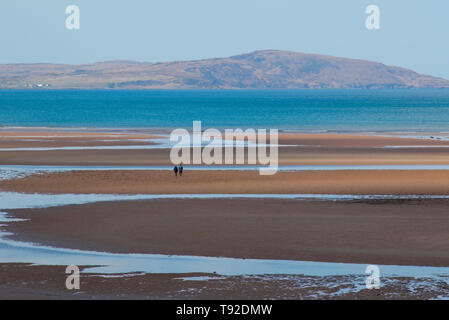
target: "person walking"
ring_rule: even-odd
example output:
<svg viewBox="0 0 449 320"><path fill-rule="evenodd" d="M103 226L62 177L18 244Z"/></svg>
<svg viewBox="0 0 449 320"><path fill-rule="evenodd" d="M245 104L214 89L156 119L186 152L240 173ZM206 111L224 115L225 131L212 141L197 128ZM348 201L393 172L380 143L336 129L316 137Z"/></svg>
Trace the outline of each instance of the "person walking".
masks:
<svg viewBox="0 0 449 320"><path fill-rule="evenodd" d="M182 176L183 172L183 167L181 163L179 166L179 175Z"/></svg>
<svg viewBox="0 0 449 320"><path fill-rule="evenodd" d="M178 172L178 166L175 165L173 169L175 176L177 176Z"/></svg>

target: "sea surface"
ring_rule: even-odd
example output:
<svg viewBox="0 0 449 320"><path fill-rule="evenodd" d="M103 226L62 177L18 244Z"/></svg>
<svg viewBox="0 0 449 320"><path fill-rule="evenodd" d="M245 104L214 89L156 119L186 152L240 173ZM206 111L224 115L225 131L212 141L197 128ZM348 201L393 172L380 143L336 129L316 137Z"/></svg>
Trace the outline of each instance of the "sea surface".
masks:
<svg viewBox="0 0 449 320"><path fill-rule="evenodd" d="M109 90L0 90L0 126L103 128L192 128L192 120L201 120L204 128L277 128L283 130L318 132L379 132L398 131L411 132L430 131L445 132L449 131L449 89L392 89L388 90L194 90L150 90L146 91L128 90L113 91Z"/></svg>

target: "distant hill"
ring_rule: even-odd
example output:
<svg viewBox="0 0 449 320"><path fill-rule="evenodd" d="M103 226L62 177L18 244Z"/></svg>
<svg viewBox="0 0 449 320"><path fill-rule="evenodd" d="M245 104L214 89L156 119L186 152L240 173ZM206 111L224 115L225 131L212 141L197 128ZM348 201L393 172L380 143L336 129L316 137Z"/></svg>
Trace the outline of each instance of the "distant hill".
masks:
<svg viewBox="0 0 449 320"><path fill-rule="evenodd" d="M80 65L52 64L0 64L0 88L51 88L55 89L72 88L153 89L242 89L309 88L449 88L449 81L441 78L419 74L411 70L368 61L285 51L265 50L224 58L209 59L190 61L179 61L163 63L152 63L128 61L111 61Z"/></svg>

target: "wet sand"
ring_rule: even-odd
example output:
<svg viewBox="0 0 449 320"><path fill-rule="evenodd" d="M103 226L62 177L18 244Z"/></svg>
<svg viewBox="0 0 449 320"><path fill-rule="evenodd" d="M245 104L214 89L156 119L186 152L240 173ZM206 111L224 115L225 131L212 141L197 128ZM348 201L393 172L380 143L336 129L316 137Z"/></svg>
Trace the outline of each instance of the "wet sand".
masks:
<svg viewBox="0 0 449 320"><path fill-rule="evenodd" d="M449 141L445 141L433 139L416 139L396 137L387 137L371 135L343 134L280 134L279 144L291 145L287 147L279 147L279 164L293 164L440 164L449 164ZM39 151L0 151L0 164L73 165L170 165L170 149L132 150L61 150ZM74 132L70 133L64 132L0 132L0 147L16 148L21 147L68 146L121 145L142 145L143 141L137 142L129 139L137 139L157 137L157 133L140 133L116 134L94 132L90 133ZM45 140L42 136L49 136L48 141L30 141L35 139ZM114 142L105 142L99 140L112 140L121 140ZM400 148L383 148L389 146L403 146ZM23 141L23 136L30 137ZM423 148L418 146L426 146L431 148Z"/></svg>
<svg viewBox="0 0 449 320"><path fill-rule="evenodd" d="M118 146L141 145L155 144L148 141L140 141L149 139L160 138L160 136L147 134L141 134L106 132L54 132L42 131L23 131L16 132L0 131L0 148L40 148L63 147L81 147L104 146Z"/></svg>
<svg viewBox="0 0 449 320"><path fill-rule="evenodd" d="M15 140L4 140L0 140L0 148L50 148L73 147L78 147L111 146L125 146L148 145L155 145L155 143L143 141L134 141L117 139L103 140L67 140L63 141L59 140L52 140L42 139L38 141L33 141L29 139L24 139L19 141Z"/></svg>
<svg viewBox="0 0 449 320"><path fill-rule="evenodd" d="M151 253L244 258L254 258L379 264L449 266L449 217L448 210L449 200L396 200L348 201L340 202L263 199L215 199L209 200L189 199L182 200L181 199L109 202L38 209L8 210L15 217L28 220L9 223L5 230L14 233L10 238L60 247L99 251L126 253Z"/></svg>
<svg viewBox="0 0 449 320"><path fill-rule="evenodd" d="M66 248L131 253L151 253L360 263L441 266L449 266L449 227L448 200L375 200L334 202L261 199L171 200L107 202L38 209L8 210L14 216L29 220L9 223L3 229L14 233L10 238ZM208 281L185 281L179 278L193 275L175 275L141 274L112 278L99 275L82 275L81 292L70 292L64 288L65 277L64 266L29 266L22 264L0 264L0 299L259 299L415 299L426 299L447 296L449 289L446 283L431 284L421 279L382 279L381 290L365 290L355 293L352 286L364 283L365 278L347 277L261 276L216 278ZM143 193L298 193L365 194L449 194L449 171L426 170L395 171L391 170L280 172L273 176L260 176L258 172L222 171L190 171L187 165L184 177L175 178L172 172L154 171L79 171L37 175L0 183L0 190L35 193L115 193L120 194ZM279 147L279 164L316 165L449 164L449 141L353 134L282 134L278 143L299 146ZM133 150L109 150L0 151L0 164L11 165L29 164L44 165L170 165L169 149ZM45 131L46 130L0 130L0 148L126 145L151 144L131 139L149 139L157 136L157 132L140 130Z"/></svg>
<svg viewBox="0 0 449 320"><path fill-rule="evenodd" d="M335 147L380 147L394 145L404 145L449 146L449 140L442 140L435 137L428 139L412 138L399 136L394 134L386 135L356 133L352 134L336 133L281 133L279 135L279 144L316 146ZM10 130L6 129L0 130L0 140L19 140L36 139L66 141L70 141L76 139L89 141L90 140L117 139L145 139L158 138L171 132L166 130L150 130L136 129L132 130L126 129L115 129L90 131L87 129L83 130L57 129L49 131L38 129L29 128L28 130ZM433 134L427 134L429 137ZM422 133L423 136L427 135Z"/></svg>
<svg viewBox="0 0 449 320"><path fill-rule="evenodd" d="M359 289L365 277L342 276L314 277L284 275L272 276L252 276L220 277L216 275L204 274L124 274L106 278L102 275L96 274L85 274L81 267L80 290L67 290L64 286L66 278L65 266L32 266L25 264L0 264L0 300L25 299L159 299L238 299L242 300L265 299L376 299L434 299L448 294L449 288L447 284L428 282L424 285L415 279L405 278L383 278L383 286L378 290ZM199 281L188 278L196 276L209 276L209 281Z"/></svg>
<svg viewBox="0 0 449 320"><path fill-rule="evenodd" d="M5 181L0 181L0 190L31 193L91 193L114 194L262 194L365 194L436 195L446 195L449 191L449 170L351 170L317 171L280 172L270 176L262 176L256 171L189 171L187 167L182 177L175 177L171 170L161 171L127 170L107 171L75 171L32 175L27 177Z"/></svg>
<svg viewBox="0 0 449 320"><path fill-rule="evenodd" d="M308 133L281 133L279 136L279 144L291 144L311 146L333 147L348 148L346 147L369 148L392 146L414 146L418 145L425 146L449 146L449 141L440 140L435 137L432 139L424 139L404 137L392 135L386 136L375 134L360 134L326 133L318 133L314 134Z"/></svg>
<svg viewBox="0 0 449 320"><path fill-rule="evenodd" d="M311 147L279 147L279 165L370 165L407 164L411 165L418 164L449 164L449 148L409 148L387 149L361 148L333 148ZM0 151L0 165L98 165L117 165L171 165L170 156L170 149L148 149L144 150L134 149L124 149L122 150L59 150L37 151Z"/></svg>
<svg viewBox="0 0 449 320"><path fill-rule="evenodd" d="M0 130L0 140L14 140L18 141L23 140L34 140L38 139L43 140L71 141L75 139L89 141L93 140L114 139L124 140L129 139L144 139L159 138L160 134L135 131L118 130L100 131L90 131L71 130L56 130L50 131L34 130L31 128L28 130Z"/></svg>

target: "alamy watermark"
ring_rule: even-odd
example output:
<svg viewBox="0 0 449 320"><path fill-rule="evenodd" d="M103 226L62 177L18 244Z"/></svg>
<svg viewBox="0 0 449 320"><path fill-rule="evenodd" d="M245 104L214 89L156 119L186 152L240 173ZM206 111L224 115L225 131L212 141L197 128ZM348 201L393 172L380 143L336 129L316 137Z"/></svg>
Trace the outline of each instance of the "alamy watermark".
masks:
<svg viewBox="0 0 449 320"><path fill-rule="evenodd" d="M80 288L80 271L78 266L74 265L70 265L66 267L65 273L68 274L68 275L66 279L65 285L68 290L79 290Z"/></svg>
<svg viewBox="0 0 449 320"><path fill-rule="evenodd" d="M65 25L68 30L80 30L80 10L79 6L71 4L67 6L65 10L66 15ZM367 15L365 22L365 27L369 30L380 30L380 9L378 5L369 5L365 8L365 12Z"/></svg>
<svg viewBox="0 0 449 320"><path fill-rule="evenodd" d="M186 129L179 128L172 131L170 137L170 141L176 143L171 147L170 158L171 162L176 165L181 164L192 164L219 165L223 164L230 165L240 165L245 164L266 166L259 169L260 175L272 175L276 173L278 169L278 129L270 129L268 134L266 129L225 129L223 133L219 129L209 128L203 131L201 121L193 121L193 127L192 134Z"/></svg>
<svg viewBox="0 0 449 320"><path fill-rule="evenodd" d="M68 7L67 5L65 12L68 16L67 16L65 21L65 25L68 30L79 30L80 28L80 10L78 6L76 5L69 5Z"/></svg>
<svg viewBox="0 0 449 320"><path fill-rule="evenodd" d="M365 27L369 30L379 30L380 28L380 8L376 5L369 5L368 7L367 5L365 12L368 16L365 21Z"/></svg>
<svg viewBox="0 0 449 320"><path fill-rule="evenodd" d="M380 270L378 266L376 265L368 265L365 270L365 273L369 275L366 277L365 284L367 289L380 289Z"/></svg>

